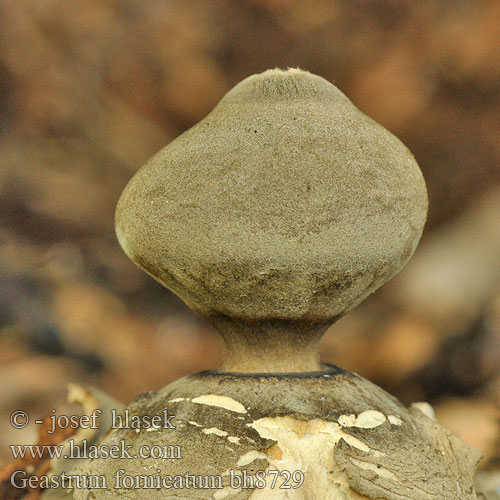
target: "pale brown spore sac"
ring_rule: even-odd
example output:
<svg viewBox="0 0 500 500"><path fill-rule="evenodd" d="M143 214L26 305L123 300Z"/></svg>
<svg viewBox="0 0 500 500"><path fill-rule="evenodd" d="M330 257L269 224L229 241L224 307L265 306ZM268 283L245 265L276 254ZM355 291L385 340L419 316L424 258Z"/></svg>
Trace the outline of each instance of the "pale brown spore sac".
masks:
<svg viewBox="0 0 500 500"><path fill-rule="evenodd" d="M425 183L411 152L394 136L358 110L340 90L322 78L297 69L268 71L249 77L234 87L207 117L154 156L132 179L120 199L116 212L117 234L124 251L140 266L218 328L229 349L224 368L230 371L304 371L320 369L315 342L327 327L398 272L411 256L420 238L428 207ZM277 343L282 347L282 356L268 358Z"/></svg>

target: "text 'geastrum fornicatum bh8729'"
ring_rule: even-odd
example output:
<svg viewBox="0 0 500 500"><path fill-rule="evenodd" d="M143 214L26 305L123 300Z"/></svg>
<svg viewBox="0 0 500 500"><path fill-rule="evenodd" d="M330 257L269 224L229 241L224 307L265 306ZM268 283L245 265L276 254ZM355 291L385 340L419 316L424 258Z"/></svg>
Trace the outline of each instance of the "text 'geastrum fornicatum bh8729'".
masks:
<svg viewBox="0 0 500 500"><path fill-rule="evenodd" d="M357 375L319 361L317 343L326 328L397 273L411 256L420 238L428 207L424 179L411 153L397 138L359 111L335 86L318 76L297 69L268 71L249 77L232 89L207 117L154 156L131 180L118 203L116 219L118 238L123 249L136 264L183 299L185 303L215 326L228 348L222 369L184 377L159 391L136 398L127 408L133 415L157 414L166 407L176 418L176 428L139 432L115 428L102 442L113 443L123 439L136 450L141 446L175 442L182 450L182 458L153 460L92 460L81 468L87 474L103 474L112 479L120 468L130 475L151 474L174 476L218 477L222 483L181 489L149 488L118 490L92 490L92 498L169 499L385 499L389 500L474 499L473 476L479 454L417 407L406 408L380 388ZM258 470L265 480L248 488L234 477L258 477ZM74 491L76 500L88 500L89 489ZM289 479L290 489L282 488L287 473L301 472ZM273 486L273 470L282 473Z"/></svg>

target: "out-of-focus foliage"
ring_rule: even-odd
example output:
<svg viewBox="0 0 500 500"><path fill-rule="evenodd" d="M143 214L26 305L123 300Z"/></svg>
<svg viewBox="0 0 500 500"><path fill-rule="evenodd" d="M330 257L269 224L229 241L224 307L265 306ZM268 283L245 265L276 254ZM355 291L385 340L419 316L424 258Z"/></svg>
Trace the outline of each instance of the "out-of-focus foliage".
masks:
<svg viewBox="0 0 500 500"><path fill-rule="evenodd" d="M133 266L118 247L113 230L113 212L119 194L130 177L157 150L208 113L229 88L247 75L273 67L299 66L333 81L358 107L400 137L416 155L428 183L430 202L429 224L421 246L405 272L332 329L323 342L323 358L361 373L392 391L405 402L426 398L436 405L438 417L491 459L500 448L497 405L500 398L500 193L500 67L500 2L483 0L410 2L232 0L0 0L0 416L0 462L8 459L7 443L32 440L34 429L14 430L7 423L9 412L20 407L43 415L63 397L67 381L92 383L126 402L141 391L158 388L184 374L217 366L222 356L220 343L207 324L191 315L182 303Z"/></svg>

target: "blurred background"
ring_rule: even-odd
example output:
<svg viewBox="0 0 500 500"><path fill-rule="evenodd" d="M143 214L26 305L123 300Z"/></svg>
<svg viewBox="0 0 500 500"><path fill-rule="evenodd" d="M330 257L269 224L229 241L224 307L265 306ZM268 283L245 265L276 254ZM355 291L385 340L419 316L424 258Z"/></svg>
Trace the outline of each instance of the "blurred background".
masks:
<svg viewBox="0 0 500 500"><path fill-rule="evenodd" d="M114 206L124 185L152 154L206 115L231 87L248 75L275 67L301 67L334 82L359 108L401 138L417 158L427 182L431 206L426 230L416 254L402 273L330 329L322 343L322 359L360 373L399 397L405 404L425 400L434 405L438 419L484 453L483 468L500 464L500 73L500 4L499 0L339 2L324 0L140 0L0 0L0 466L10 460L8 444L36 442L35 429L15 430L7 423L10 412L22 408L35 418L46 414L65 398L67 382L89 383L126 402L141 392L157 389L185 374L219 366L224 348L210 326L190 312L182 302L140 271L122 254L113 231Z"/></svg>

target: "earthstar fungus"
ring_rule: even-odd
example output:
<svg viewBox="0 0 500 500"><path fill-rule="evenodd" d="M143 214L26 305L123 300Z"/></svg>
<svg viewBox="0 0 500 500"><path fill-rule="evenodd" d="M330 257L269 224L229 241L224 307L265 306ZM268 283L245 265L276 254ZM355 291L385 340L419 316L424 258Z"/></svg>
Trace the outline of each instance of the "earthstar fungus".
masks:
<svg viewBox="0 0 500 500"><path fill-rule="evenodd" d="M221 370L188 376L152 393L135 398L128 410L138 414L154 414L167 407L176 415L176 429L134 432L114 428L102 442L124 439L135 448L160 442L177 443L182 446L182 460L130 461L93 460L82 465L82 471L112 477L120 467L132 475L151 468L162 474L216 474L224 479L224 488L169 491L149 489L127 490L127 498L148 500L169 498L260 499L385 499L389 500L474 499L473 476L479 454L416 407L407 409L383 390L355 374L320 363L316 344L326 328L396 274L410 258L421 236L427 213L427 196L424 180L414 157L397 138L358 110L336 87L320 77L297 69L267 71L250 77L233 87L208 116L158 153L132 178L121 196L116 213L116 229L121 246L136 264L180 297L187 305L211 322L226 341L227 357ZM229 484L230 471L245 471L250 475L259 470L304 471L304 483L300 489L237 489ZM97 500L119 497L115 490L91 492ZM88 489L73 492L77 500L87 500Z"/></svg>

